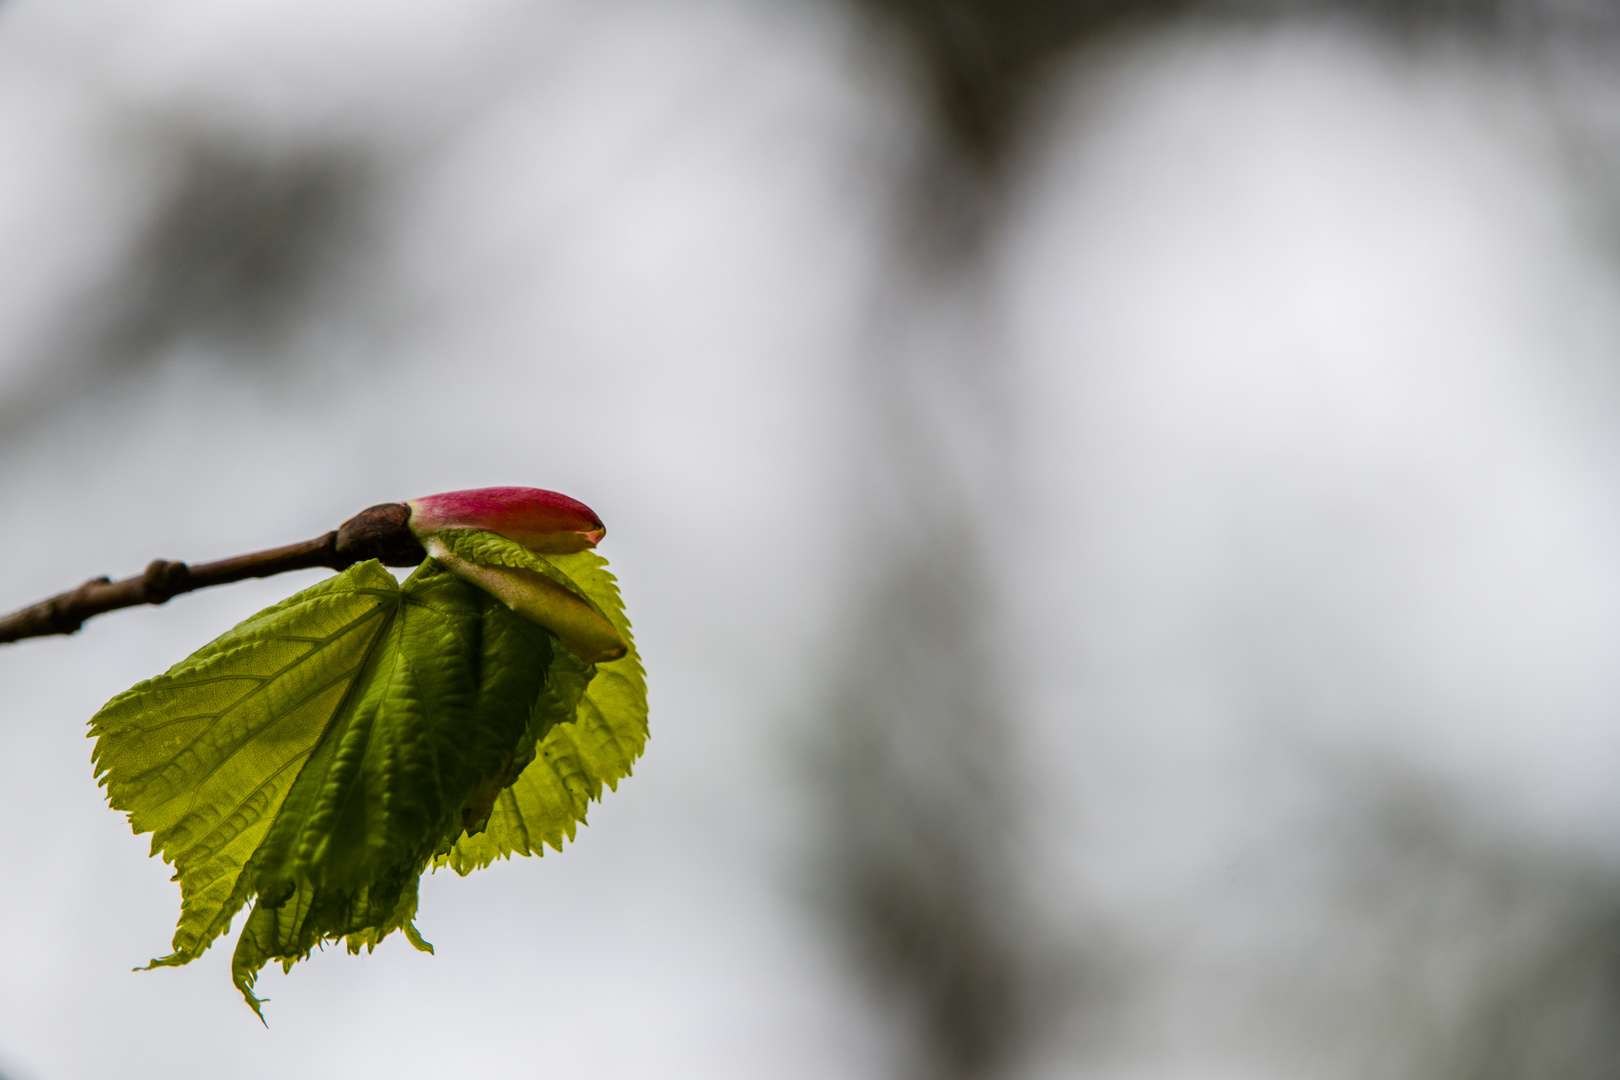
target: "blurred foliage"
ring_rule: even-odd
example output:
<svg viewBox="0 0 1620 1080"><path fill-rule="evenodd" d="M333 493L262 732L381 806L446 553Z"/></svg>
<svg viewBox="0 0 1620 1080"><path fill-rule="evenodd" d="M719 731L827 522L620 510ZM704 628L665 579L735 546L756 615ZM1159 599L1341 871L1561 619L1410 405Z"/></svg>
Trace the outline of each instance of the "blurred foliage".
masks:
<svg viewBox="0 0 1620 1080"><path fill-rule="evenodd" d="M1537 39L1549 35L1581 36L1620 29L1620 6L1601 0L847 0L887 21L897 31L926 84L925 98L954 143L979 165L994 166L1003 155L1043 74L1055 63L1069 59L1078 49L1172 22L1181 16L1200 16L1255 21L1304 16L1348 16L1395 35L1428 34L1483 40Z"/></svg>
<svg viewBox="0 0 1620 1080"><path fill-rule="evenodd" d="M174 182L137 242L123 271L128 284L116 291L123 300L109 330L108 352L127 360L146 356L182 335L199 333L223 339L270 340L282 334L326 292L338 286L347 255L362 242L362 225L373 184L365 156L351 148L299 145L281 153L249 141L196 134L179 142Z"/></svg>
<svg viewBox="0 0 1620 1080"><path fill-rule="evenodd" d="M1047 1008L1058 1003L1067 973L1061 944L1045 940L1022 884L1016 751L1005 694L981 618L986 582L968 537L941 536L903 559L855 620L855 653L830 711L831 732L818 757L824 788L828 854L819 886L857 961L898 1011L924 1074L956 1079L993 1075L1017 1063Z"/></svg>
<svg viewBox="0 0 1620 1080"><path fill-rule="evenodd" d="M217 363L255 368L273 366L317 316L350 306L372 245L378 182L373 160L357 146L303 142L279 146L215 127L178 123L148 127L140 147L153 160L156 179L148 208L105 271L65 304L47 339L26 349L17 375L0 404L0 441L16 441L78 399L119 399L129 379L141 377L180 348L193 347Z"/></svg>
<svg viewBox="0 0 1620 1080"><path fill-rule="evenodd" d="M1075 1008L1075 987L1097 983L1097 963L1031 902L1032 866L1025 865L1017 708L998 641L989 546L1003 541L1003 515L974 515L973 490L1000 487L1008 437L997 411L1003 371L989 296L999 203L1008 189L1023 121L1057 67L1189 17L1259 26L1290 17L1333 18L1404 43L1434 38L1513 46L1613 30L1620 5L1572 0L846 0L888 27L908 61L925 136L899 183L897 249L883 319L926 325L943 310L980 324L939 347L940 338L875 327L867 408L895 488L876 492L863 520L889 521L869 591L844 632L854 645L827 711L823 860L832 910L867 981L909 1024L912 1066L923 1075L959 1080L1008 1074L1031 1052L1053 1014ZM1482 1080L1613 1076L1620 1028L1620 954L1613 944L1620 894L1520 890L1502 911L1468 922L1446 904L1470 904L1492 890L1489 862L1444 845L1425 854L1427 872L1396 875L1372 907L1380 956L1397 974L1346 1005L1357 1017L1385 1017L1380 995L1398 1002L1390 1026L1364 1025L1349 1033L1348 1057L1381 1048L1368 1074ZM1415 909L1465 928L1461 950L1479 950L1513 920L1542 919L1550 929L1484 984L1436 991L1469 1018L1430 1022L1398 974L1437 933L1404 920ZM1403 833L1373 829L1340 851L1403 859ZM1334 993L1300 976L1285 992L1279 1013L1334 999ZM941 424L926 403L943 399L978 403Z"/></svg>
<svg viewBox="0 0 1620 1080"><path fill-rule="evenodd" d="M1087 41L1113 31L1143 25L1190 8L1198 0L855 0L898 26L926 80L931 101L952 137L977 161L989 165L999 156L1034 80L1045 66Z"/></svg>
<svg viewBox="0 0 1620 1080"><path fill-rule="evenodd" d="M1620 874L1600 859L1513 832L1466 808L1468 803L1394 765L1340 760L1320 763L1329 771L1319 776L1334 822L1299 844L1326 868L1313 907L1322 921L1318 938L1270 990L1274 1041L1285 1027L1313 1036L1297 1049L1302 1058L1327 1057L1352 1073L1426 1080L1600 1080L1620 1069Z"/></svg>

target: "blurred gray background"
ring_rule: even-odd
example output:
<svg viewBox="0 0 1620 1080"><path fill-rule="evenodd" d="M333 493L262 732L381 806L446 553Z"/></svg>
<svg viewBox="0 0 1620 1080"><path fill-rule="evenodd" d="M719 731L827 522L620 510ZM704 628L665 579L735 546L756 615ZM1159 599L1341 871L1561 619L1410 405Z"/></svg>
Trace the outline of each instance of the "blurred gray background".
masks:
<svg viewBox="0 0 1620 1080"><path fill-rule="evenodd" d="M265 980L267 1032L229 987L227 945L185 970L129 971L167 949L179 894L93 784L83 724L106 699L320 574L238 584L0 650L0 1066L7 1079L383 1076L1237 1080L1610 1080L1620 1072L1620 12L1613 0L463 0L459 4L6 0L0 34L0 609L162 557L202 561L317 535L366 505L460 487L527 483L572 493L600 512L651 677L653 737L644 760L565 853L425 881L420 925L436 957L390 942L369 958L333 950Z"/></svg>

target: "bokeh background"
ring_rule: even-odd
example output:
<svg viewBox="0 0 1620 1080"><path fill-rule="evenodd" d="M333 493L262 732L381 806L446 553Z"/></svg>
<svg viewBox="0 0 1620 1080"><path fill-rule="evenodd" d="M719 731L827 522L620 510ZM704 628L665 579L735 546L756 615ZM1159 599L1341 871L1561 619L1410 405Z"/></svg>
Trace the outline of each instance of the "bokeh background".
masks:
<svg viewBox="0 0 1620 1080"><path fill-rule="evenodd" d="M425 880L420 925L436 957L391 941L368 958L332 950L265 980L267 1031L230 988L226 945L185 970L130 971L168 948L178 891L93 783L83 725L103 701L319 573L219 588L0 650L0 1070L8 1080L261 1077L934 1078L1604 1080L1620 1072L1620 6L1608 0L462 0L452 3L6 0L0 16L0 609L162 557L200 561L318 535L366 505L459 487L528 483L576 494L600 512L651 677L653 737L644 760L565 853Z"/></svg>

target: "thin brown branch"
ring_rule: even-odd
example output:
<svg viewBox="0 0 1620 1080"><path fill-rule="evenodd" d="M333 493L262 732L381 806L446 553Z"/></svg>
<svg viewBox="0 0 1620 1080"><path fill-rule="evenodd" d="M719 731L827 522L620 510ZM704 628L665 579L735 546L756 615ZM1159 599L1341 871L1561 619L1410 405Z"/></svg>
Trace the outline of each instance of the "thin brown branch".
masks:
<svg viewBox="0 0 1620 1080"><path fill-rule="evenodd" d="M31 637L75 633L88 618L110 611L147 604L162 604L175 596L203 588L300 569L321 568L340 570L371 557L391 566L411 566L425 558L425 553L408 528L409 508L402 504L380 504L362 512L334 531L308 541L194 566L162 559L151 562L142 574L116 581L101 577L0 619L0 645Z"/></svg>

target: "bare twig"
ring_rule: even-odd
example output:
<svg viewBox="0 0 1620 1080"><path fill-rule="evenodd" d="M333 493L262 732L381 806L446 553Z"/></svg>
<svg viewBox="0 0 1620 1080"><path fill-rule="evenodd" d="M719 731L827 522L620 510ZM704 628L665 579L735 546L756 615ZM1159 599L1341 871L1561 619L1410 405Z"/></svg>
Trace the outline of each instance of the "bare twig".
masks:
<svg viewBox="0 0 1620 1080"><path fill-rule="evenodd" d="M145 604L161 604L175 596L206 587L296 570L322 567L339 570L373 557L390 566L413 566L427 556L407 526L410 510L403 503L373 505L336 529L312 540L195 566L161 559L151 562L142 574L116 581L101 577L0 619L0 645L31 637L75 633L89 617L113 610Z"/></svg>

